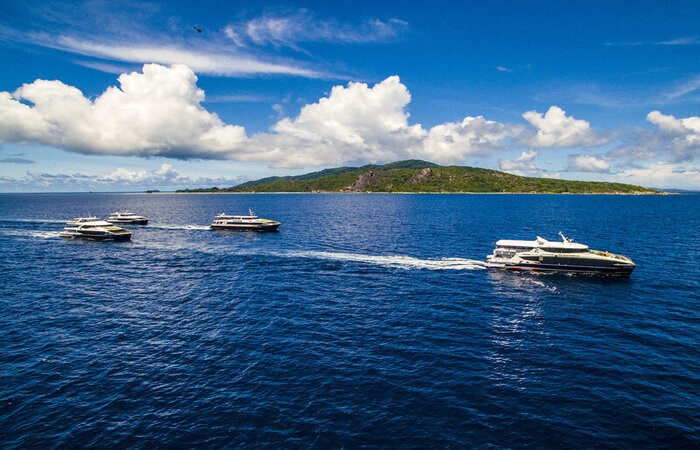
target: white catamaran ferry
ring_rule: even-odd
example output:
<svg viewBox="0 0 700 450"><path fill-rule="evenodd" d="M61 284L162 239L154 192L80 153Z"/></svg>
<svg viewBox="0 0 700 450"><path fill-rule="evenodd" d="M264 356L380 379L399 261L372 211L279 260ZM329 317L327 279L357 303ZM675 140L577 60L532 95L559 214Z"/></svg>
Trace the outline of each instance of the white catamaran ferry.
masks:
<svg viewBox="0 0 700 450"><path fill-rule="evenodd" d="M561 242L549 241L538 236L533 241L519 240L498 240L493 254L487 256L487 264L489 268L493 268L518 271L541 271L591 273L629 276L635 268L635 264L629 257L604 251L592 250L586 245L577 243L566 237L560 232Z"/></svg>
<svg viewBox="0 0 700 450"><path fill-rule="evenodd" d="M149 219L147 217L140 215L127 211L121 212L115 212L110 215L106 220L111 223L116 224L125 224L140 225L144 225L148 224Z"/></svg>
<svg viewBox="0 0 700 450"><path fill-rule="evenodd" d="M84 217L80 218L76 218L66 223L64 230L59 233L60 237L71 239L79 239L108 241L125 241L131 239L132 233L125 229L106 221L100 220L94 217Z"/></svg>
<svg viewBox="0 0 700 450"><path fill-rule="evenodd" d="M211 227L213 229L221 229L239 231L275 231L282 223L268 219L260 218L251 210L249 210L249 215L234 215L220 214L215 217Z"/></svg>

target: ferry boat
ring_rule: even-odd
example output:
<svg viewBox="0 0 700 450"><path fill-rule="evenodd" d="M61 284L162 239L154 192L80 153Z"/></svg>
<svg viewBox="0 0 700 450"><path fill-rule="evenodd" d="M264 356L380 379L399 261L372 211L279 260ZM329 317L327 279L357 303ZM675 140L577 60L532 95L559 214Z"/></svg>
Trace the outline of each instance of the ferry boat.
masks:
<svg viewBox="0 0 700 450"><path fill-rule="evenodd" d="M122 212L115 212L110 215L107 219L108 222L115 224L123 224L142 225L146 225L149 219L145 216L137 215L131 212L124 211Z"/></svg>
<svg viewBox="0 0 700 450"><path fill-rule="evenodd" d="M87 220L96 218L88 217L90 218L77 218L66 223L63 231L59 233L60 237L72 239L81 239L107 241L123 241L130 240L132 233L125 229L106 221L98 220Z"/></svg>
<svg viewBox="0 0 700 450"><path fill-rule="evenodd" d="M249 215L228 215L223 213L215 216L213 223L209 226L213 229L219 229L239 231L275 231L282 223L268 219L260 218L251 210L249 210Z"/></svg>
<svg viewBox="0 0 700 450"><path fill-rule="evenodd" d="M487 267L492 268L519 271L535 271L589 273L629 276L635 268L635 264L629 257L604 251L594 250L583 244L577 243L566 237L560 232L561 242L550 241L538 236L533 241L519 240L498 240L493 254L487 256Z"/></svg>

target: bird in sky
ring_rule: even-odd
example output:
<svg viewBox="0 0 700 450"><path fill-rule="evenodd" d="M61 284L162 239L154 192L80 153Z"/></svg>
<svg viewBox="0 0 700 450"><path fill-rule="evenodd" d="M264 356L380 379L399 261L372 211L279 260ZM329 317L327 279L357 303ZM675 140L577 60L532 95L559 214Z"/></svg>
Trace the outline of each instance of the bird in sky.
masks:
<svg viewBox="0 0 700 450"><path fill-rule="evenodd" d="M195 25L194 27L193 25L194 30L195 30L199 33L203 32L201 31L203 30Z"/></svg>

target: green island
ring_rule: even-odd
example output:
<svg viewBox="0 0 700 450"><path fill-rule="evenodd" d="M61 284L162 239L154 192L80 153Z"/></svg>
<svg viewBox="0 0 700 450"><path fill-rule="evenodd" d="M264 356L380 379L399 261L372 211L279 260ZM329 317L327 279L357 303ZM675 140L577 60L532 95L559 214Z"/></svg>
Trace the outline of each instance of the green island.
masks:
<svg viewBox="0 0 700 450"><path fill-rule="evenodd" d="M457 166L442 166L429 162L418 160L408 160L382 165L367 165L360 167L345 167L333 168L296 176L270 177L226 188L217 187L181 190L176 192L193 193L276 193L281 192L304 193L504 193L556 193L597 194L659 194L663 192L639 186L620 183L579 181L518 176L495 170Z"/></svg>

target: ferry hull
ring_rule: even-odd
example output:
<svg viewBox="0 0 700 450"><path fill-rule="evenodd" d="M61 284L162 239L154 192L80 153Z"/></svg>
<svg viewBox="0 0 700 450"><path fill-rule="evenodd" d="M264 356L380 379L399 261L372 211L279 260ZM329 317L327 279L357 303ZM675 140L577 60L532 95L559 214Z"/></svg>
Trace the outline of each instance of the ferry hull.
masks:
<svg viewBox="0 0 700 450"><path fill-rule="evenodd" d="M122 225L147 225L148 223L148 219L128 220L130 219L123 220L115 219L117 220L109 219L107 221L113 224Z"/></svg>
<svg viewBox="0 0 700 450"><path fill-rule="evenodd" d="M616 276L629 277L636 266L573 266L550 264L490 264L490 268L512 271L533 272L554 272L567 273L590 274Z"/></svg>
<svg viewBox="0 0 700 450"><path fill-rule="evenodd" d="M274 224L242 224L216 225L212 224L210 228L214 229L232 231L255 231L259 232L268 231L276 231L281 224L278 223Z"/></svg>
<svg viewBox="0 0 700 450"><path fill-rule="evenodd" d="M70 239L76 239L98 241L113 241L117 242L124 241L129 241L131 238L131 234L107 235L87 235L83 234L63 233L59 233L59 237Z"/></svg>

